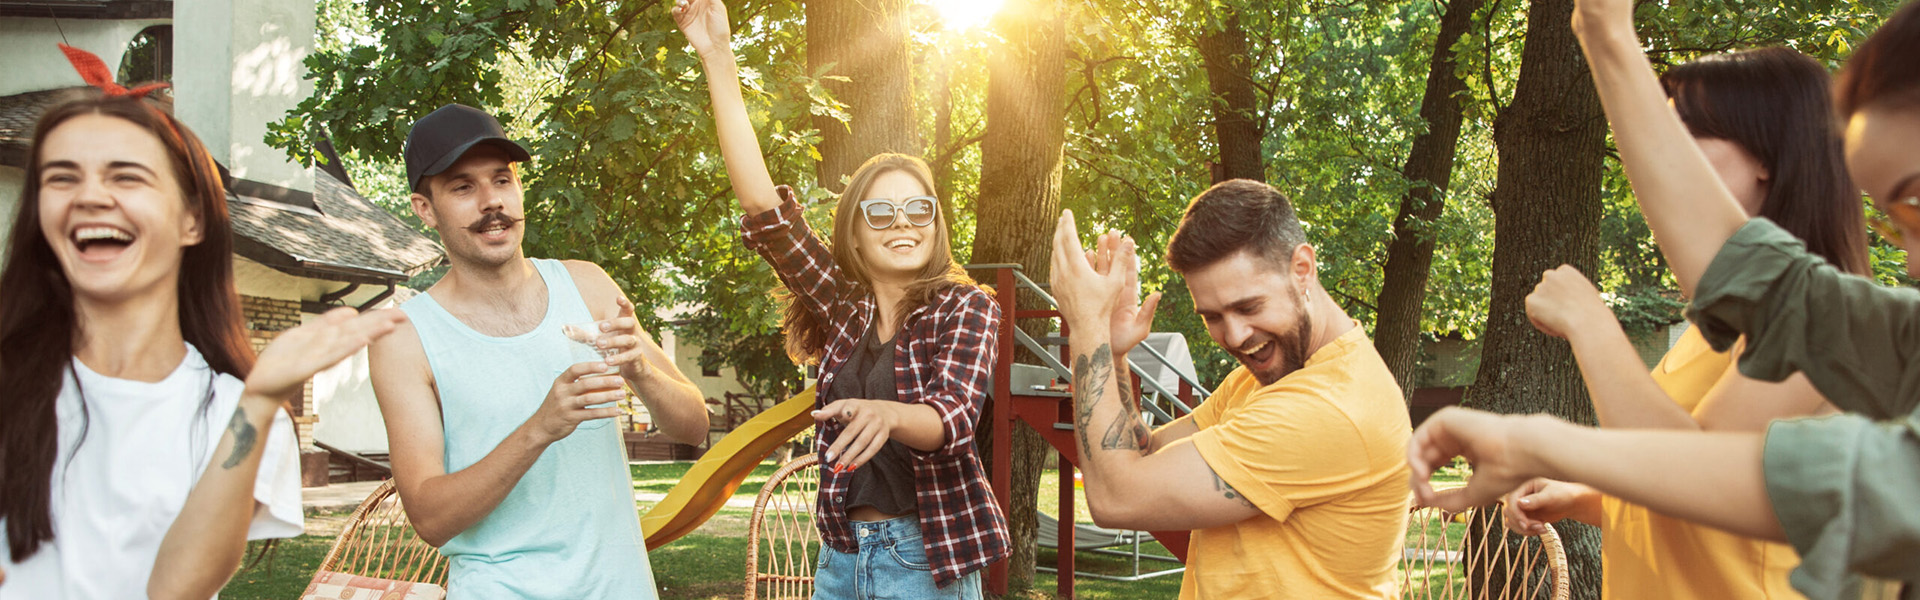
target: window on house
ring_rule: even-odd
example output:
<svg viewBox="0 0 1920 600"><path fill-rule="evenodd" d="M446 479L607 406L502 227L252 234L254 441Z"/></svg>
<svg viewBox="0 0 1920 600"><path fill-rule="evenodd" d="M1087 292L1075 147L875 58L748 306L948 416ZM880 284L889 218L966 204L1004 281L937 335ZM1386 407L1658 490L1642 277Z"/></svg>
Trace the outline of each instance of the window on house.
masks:
<svg viewBox="0 0 1920 600"><path fill-rule="evenodd" d="M708 377L720 377L721 364L720 357L711 351L703 349L699 362L701 366L702 375Z"/></svg>
<svg viewBox="0 0 1920 600"><path fill-rule="evenodd" d="M173 32L170 25L157 25L146 28L134 37L122 59L118 73L119 81L129 83L170 82L172 73Z"/></svg>

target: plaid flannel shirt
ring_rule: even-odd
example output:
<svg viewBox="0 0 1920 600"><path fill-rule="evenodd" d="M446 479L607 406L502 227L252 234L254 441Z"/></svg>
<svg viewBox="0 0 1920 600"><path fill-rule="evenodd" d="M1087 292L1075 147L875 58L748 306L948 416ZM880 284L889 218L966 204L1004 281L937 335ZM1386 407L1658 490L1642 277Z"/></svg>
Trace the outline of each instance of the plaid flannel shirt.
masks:
<svg viewBox="0 0 1920 600"><path fill-rule="evenodd" d="M974 286L956 286L938 293L932 301L906 315L895 361L897 401L928 405L940 414L945 444L931 452L912 451L920 525L936 585L943 586L1010 554L1008 525L992 494L984 468L974 447L974 427L990 395L990 378L995 358L999 308L986 291ZM790 188L780 186L781 206L743 219L742 228L747 246L765 257L798 302L831 332L822 362L817 389L830 389L835 374L849 357L876 314L875 296L845 278L826 246L813 235ZM821 469L816 522L825 544L851 554L858 551L845 503L852 474ZM815 451L824 452L845 428L838 421L819 425Z"/></svg>

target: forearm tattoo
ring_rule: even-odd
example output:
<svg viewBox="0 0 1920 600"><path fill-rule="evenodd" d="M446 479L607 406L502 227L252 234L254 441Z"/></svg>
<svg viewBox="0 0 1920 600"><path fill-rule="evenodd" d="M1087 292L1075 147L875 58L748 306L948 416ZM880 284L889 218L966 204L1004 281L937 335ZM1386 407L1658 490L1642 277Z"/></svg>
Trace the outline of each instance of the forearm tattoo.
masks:
<svg viewBox="0 0 1920 600"><path fill-rule="evenodd" d="M239 465L250 453L257 439L257 430L246 418L244 409L237 407L229 423L228 430L233 434L234 444L230 455L222 464L222 469L231 469Z"/></svg>
<svg viewBox="0 0 1920 600"><path fill-rule="evenodd" d="M1119 449L1136 451L1143 455L1148 454L1151 448L1151 434L1139 419L1140 410L1135 398L1131 393L1130 377L1123 377L1118 389L1122 409L1109 426L1102 440L1102 449Z"/></svg>
<svg viewBox="0 0 1920 600"><path fill-rule="evenodd" d="M1225 498L1237 500L1243 505L1250 508L1258 508L1241 493L1240 493L1217 474L1209 468L1210 475L1213 477L1214 484L1216 491L1221 492Z"/></svg>
<svg viewBox="0 0 1920 600"><path fill-rule="evenodd" d="M1103 344L1090 354L1081 354L1076 358L1073 373L1076 409L1076 435L1079 439L1083 455L1091 452L1092 410L1104 399L1107 383L1112 379L1113 370L1111 344Z"/></svg>

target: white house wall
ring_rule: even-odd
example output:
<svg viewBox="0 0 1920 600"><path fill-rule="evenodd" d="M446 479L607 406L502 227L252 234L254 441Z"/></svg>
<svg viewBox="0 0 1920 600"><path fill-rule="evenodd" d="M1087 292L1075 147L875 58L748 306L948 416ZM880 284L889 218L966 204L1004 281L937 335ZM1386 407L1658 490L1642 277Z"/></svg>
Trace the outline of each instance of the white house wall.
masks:
<svg viewBox="0 0 1920 600"><path fill-rule="evenodd" d="M17 213L20 196L24 190L24 170L11 167L0 166L0 261L4 261L6 250L6 241Z"/></svg>
<svg viewBox="0 0 1920 600"><path fill-rule="evenodd" d="M312 81L305 79L304 59L312 52L316 14L312 0L182 0L174 3L174 75L177 115L203 139L213 157L229 167L233 176L302 191L314 190L312 170L289 162L284 152L264 144L268 124L282 120L287 112L312 93Z"/></svg>
<svg viewBox="0 0 1920 600"><path fill-rule="evenodd" d="M362 350L342 362L317 374L312 381L316 415L320 416L314 427L313 438L330 446L354 452L383 454L388 452L388 440L382 415L370 379L368 353ZM391 308L393 303L386 300L380 307ZM309 321L318 315L304 315L303 321Z"/></svg>
<svg viewBox="0 0 1920 600"><path fill-rule="evenodd" d="M703 353L702 347L679 340L672 330L663 330L656 333L668 355L673 358L676 365L698 388L703 398L724 399L726 393L747 393L746 388L740 384L732 367L723 367L717 376L705 376L699 363L699 358ZM722 409L709 406L709 412L716 412Z"/></svg>
<svg viewBox="0 0 1920 600"><path fill-rule="evenodd" d="M62 29L66 43L98 55L110 69L117 69L132 39L147 26L170 23L167 19L129 20L83 19L55 19L10 17L0 20L0 56L6 57L0 64L0 96L85 85L55 44L62 42Z"/></svg>

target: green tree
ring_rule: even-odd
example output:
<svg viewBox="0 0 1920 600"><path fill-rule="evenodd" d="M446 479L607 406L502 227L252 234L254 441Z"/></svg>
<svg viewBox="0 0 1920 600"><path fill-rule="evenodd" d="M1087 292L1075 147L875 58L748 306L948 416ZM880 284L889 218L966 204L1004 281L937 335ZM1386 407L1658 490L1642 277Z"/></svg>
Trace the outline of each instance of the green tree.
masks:
<svg viewBox="0 0 1920 600"><path fill-rule="evenodd" d="M1065 126L1064 74L1067 12L1058 0L1036 0L1007 7L993 21L1000 39L990 54L979 194L976 211L978 221L971 261L976 264L1011 263L1025 265L1028 278L1045 281L1054 220L1059 214ZM983 453L992 459L991 449L998 436L1011 436L1011 500L1008 513L1014 552L1007 566L1009 591L1031 587L1036 549L1038 484L1049 448L1037 432L1024 425L1005 431L989 418L990 427L977 440ZM1035 321L1022 327L1030 336L1044 336L1049 326ZM1038 300L1029 293L1020 303L1032 307ZM1002 289L995 293L1014 294L1018 290ZM1030 356L1024 362L1039 362Z"/></svg>
<svg viewBox="0 0 1920 600"><path fill-rule="evenodd" d="M1393 238L1388 247L1381 288L1376 300L1375 345L1410 402L1416 387L1414 363L1422 333L1421 316L1438 235L1432 230L1445 208L1445 197L1451 183L1464 116L1462 106L1466 85L1457 72L1467 65L1456 60L1455 46L1465 38L1483 4L1482 0L1451 0L1444 7L1433 48L1419 115L1427 129L1416 137L1401 172L1409 187L1401 198L1393 226Z"/></svg>

